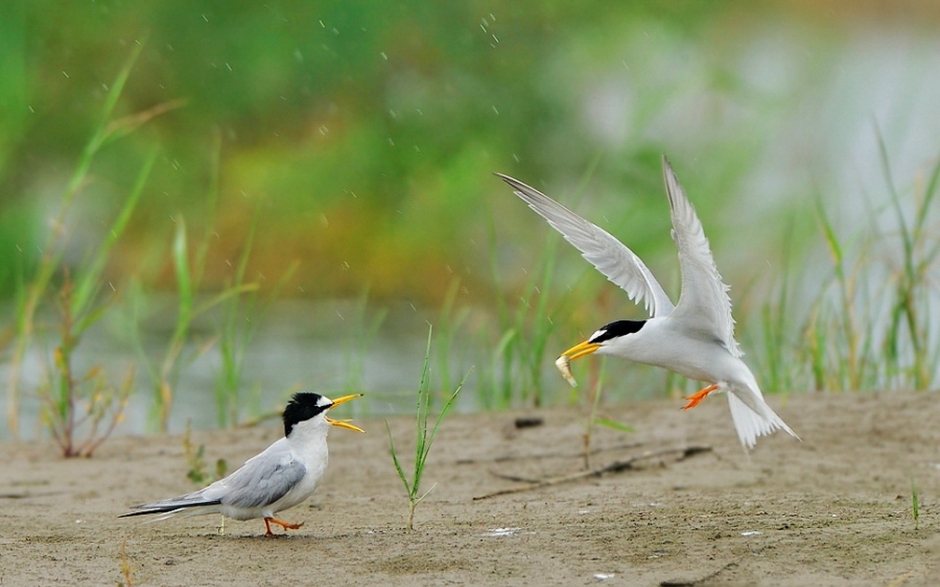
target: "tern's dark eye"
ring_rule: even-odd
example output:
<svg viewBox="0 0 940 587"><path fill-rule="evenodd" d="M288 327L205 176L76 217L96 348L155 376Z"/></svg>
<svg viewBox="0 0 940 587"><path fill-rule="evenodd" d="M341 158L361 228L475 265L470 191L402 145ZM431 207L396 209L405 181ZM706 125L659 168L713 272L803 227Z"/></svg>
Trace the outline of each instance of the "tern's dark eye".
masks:
<svg viewBox="0 0 940 587"><path fill-rule="evenodd" d="M592 343L601 343L616 338L637 332L645 325L646 321L619 320L608 324L597 330L588 341Z"/></svg>

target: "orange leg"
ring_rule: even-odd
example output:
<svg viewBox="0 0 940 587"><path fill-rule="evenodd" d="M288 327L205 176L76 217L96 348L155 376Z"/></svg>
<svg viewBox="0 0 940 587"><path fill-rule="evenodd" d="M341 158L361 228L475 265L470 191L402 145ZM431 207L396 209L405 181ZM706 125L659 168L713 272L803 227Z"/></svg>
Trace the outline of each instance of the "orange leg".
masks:
<svg viewBox="0 0 940 587"><path fill-rule="evenodd" d="M717 384L712 384L702 389L689 397L685 398L689 403L681 409L685 410L692 408L696 406L710 393L717 390L720 386Z"/></svg>
<svg viewBox="0 0 940 587"><path fill-rule="evenodd" d="M266 528L266 532L265 536L277 536L271 530L270 524L272 523L280 526L286 530L295 530L302 527L303 523L296 524L287 522L274 518L265 517L263 518Z"/></svg>

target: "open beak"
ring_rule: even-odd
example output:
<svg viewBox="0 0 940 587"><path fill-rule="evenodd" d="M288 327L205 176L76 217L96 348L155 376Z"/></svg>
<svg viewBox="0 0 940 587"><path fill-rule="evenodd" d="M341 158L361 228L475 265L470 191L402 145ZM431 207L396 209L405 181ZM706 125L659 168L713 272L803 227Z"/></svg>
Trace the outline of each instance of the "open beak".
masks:
<svg viewBox="0 0 940 587"><path fill-rule="evenodd" d="M562 356L568 357L569 360L574 360L591 354L598 350L601 346L600 344L584 341L562 353Z"/></svg>
<svg viewBox="0 0 940 587"><path fill-rule="evenodd" d="M360 432L365 432L362 429L352 424L347 420L337 420L327 417L325 418L326 422L334 426L348 429ZM362 394L352 394L335 399L329 409L332 409L341 404L362 396Z"/></svg>

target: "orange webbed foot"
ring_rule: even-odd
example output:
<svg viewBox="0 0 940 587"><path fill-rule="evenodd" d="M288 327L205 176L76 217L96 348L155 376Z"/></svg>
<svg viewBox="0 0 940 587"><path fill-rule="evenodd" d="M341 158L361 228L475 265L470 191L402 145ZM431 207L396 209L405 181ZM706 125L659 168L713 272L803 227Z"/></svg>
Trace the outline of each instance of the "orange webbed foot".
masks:
<svg viewBox="0 0 940 587"><path fill-rule="evenodd" d="M266 528L266 532L265 536L278 536L272 532L270 524L275 524L280 526L286 530L295 530L300 529L303 525L303 523L290 523L274 518L265 517L263 518Z"/></svg>
<svg viewBox="0 0 940 587"><path fill-rule="evenodd" d="M685 410L695 407L709 394L719 388L719 384L712 384L700 390L694 394L684 399L688 400L688 404L680 409Z"/></svg>

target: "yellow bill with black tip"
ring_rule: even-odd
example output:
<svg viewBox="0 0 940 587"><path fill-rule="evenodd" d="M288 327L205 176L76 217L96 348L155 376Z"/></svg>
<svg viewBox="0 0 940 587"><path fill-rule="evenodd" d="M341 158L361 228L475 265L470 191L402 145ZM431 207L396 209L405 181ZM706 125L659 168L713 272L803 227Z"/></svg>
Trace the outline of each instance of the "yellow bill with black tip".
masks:
<svg viewBox="0 0 940 587"><path fill-rule="evenodd" d="M566 356L570 360L575 360L593 353L598 350L602 345L588 341L584 341L562 353L562 356Z"/></svg>

